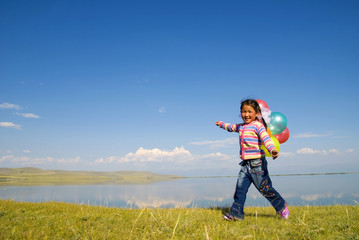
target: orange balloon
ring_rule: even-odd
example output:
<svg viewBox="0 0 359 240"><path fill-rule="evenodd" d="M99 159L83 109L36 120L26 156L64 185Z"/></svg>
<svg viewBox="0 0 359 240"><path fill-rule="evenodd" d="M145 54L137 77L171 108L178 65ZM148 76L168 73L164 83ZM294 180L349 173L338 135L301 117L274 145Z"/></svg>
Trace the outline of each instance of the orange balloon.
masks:
<svg viewBox="0 0 359 240"><path fill-rule="evenodd" d="M271 132L269 128L266 128L266 130L270 138L272 136Z"/></svg>

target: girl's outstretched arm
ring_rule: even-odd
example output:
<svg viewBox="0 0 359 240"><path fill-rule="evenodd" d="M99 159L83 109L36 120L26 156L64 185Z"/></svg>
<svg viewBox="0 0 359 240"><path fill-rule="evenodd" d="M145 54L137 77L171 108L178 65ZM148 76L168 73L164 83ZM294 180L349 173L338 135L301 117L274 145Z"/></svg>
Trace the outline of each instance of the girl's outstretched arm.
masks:
<svg viewBox="0 0 359 240"><path fill-rule="evenodd" d="M237 124L223 123L223 121L217 121L216 124L218 126L221 128L222 128L228 131L229 132L239 132L239 126L241 125Z"/></svg>

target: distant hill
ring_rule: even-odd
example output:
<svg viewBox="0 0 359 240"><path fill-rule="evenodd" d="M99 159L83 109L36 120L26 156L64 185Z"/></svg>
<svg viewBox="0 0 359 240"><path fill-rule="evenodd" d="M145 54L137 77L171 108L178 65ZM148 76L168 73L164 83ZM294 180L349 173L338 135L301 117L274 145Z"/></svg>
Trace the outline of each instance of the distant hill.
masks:
<svg viewBox="0 0 359 240"><path fill-rule="evenodd" d="M183 177L172 175L163 175L150 172L122 171L107 172L95 171L76 171L54 170L46 170L38 168L28 167L23 168L0 168L0 186L23 186L46 185L79 185L102 184L143 184L161 181L167 181L177 179Z"/></svg>

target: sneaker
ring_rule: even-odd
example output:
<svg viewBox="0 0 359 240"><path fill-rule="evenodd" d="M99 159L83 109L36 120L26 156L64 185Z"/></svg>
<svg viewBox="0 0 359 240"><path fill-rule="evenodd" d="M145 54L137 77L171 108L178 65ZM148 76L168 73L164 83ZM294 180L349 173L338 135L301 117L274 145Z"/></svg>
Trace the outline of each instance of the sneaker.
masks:
<svg viewBox="0 0 359 240"><path fill-rule="evenodd" d="M231 213L226 213L223 217L225 220L230 221L235 221L239 220L237 221L244 220L238 217L236 217L230 214Z"/></svg>
<svg viewBox="0 0 359 240"><path fill-rule="evenodd" d="M288 219L289 215L289 211L287 207L280 213L282 219Z"/></svg>

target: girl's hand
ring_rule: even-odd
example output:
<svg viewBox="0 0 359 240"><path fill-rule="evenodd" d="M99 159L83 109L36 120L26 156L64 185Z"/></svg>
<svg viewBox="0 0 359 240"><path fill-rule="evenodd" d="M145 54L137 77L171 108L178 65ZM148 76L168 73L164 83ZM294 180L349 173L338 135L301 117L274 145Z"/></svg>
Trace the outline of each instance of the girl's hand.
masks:
<svg viewBox="0 0 359 240"><path fill-rule="evenodd" d="M278 149L277 151L276 149L271 152L271 154L274 161L279 155Z"/></svg>
<svg viewBox="0 0 359 240"><path fill-rule="evenodd" d="M217 120L216 125L219 126L220 121L218 121Z"/></svg>

